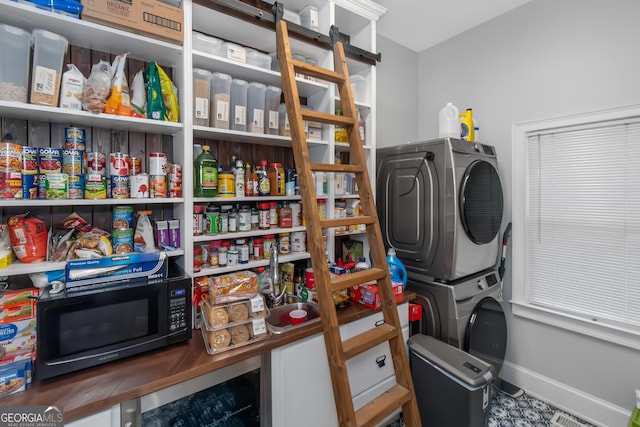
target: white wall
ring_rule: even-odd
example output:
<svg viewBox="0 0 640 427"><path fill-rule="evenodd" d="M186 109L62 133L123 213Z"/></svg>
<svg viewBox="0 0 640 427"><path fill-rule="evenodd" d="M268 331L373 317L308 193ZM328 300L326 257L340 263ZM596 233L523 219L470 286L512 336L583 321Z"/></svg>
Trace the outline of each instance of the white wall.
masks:
<svg viewBox="0 0 640 427"><path fill-rule="evenodd" d="M640 39L640 0L535 0L530 3L419 54L418 139L437 138L437 112L448 102L452 102L462 111L471 106L479 123L481 140L496 147L505 194L505 224L511 220L511 132L513 123L563 116L640 103L640 57L638 46ZM634 405L634 388L640 388L640 355L637 351L514 316L507 301L505 306L509 331L509 342L503 376L526 390L602 425L625 426L628 412ZM398 105L385 105L385 89L396 84L395 76L380 72L378 76L378 104L388 113L413 101L413 94L400 93L390 100ZM391 143L388 134L381 131L394 125L380 107L378 118L378 146L396 145L405 141L398 139ZM511 294L511 276L508 270L505 283L507 300ZM387 45L380 43L383 59L388 58ZM405 70L404 64L395 68Z"/></svg>
<svg viewBox="0 0 640 427"><path fill-rule="evenodd" d="M390 146L416 141L418 137L418 54L411 50L381 36L377 36L377 50L382 53L381 61L377 66L377 96L376 109L377 117L376 144L378 148Z"/></svg>

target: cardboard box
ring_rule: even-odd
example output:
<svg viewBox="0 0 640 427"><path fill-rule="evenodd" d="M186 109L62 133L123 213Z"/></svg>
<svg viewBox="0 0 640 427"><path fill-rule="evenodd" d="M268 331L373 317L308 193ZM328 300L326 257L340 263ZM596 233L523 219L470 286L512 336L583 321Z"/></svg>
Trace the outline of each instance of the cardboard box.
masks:
<svg viewBox="0 0 640 427"><path fill-rule="evenodd" d="M359 285L352 288L350 293L351 299L367 307L377 310L381 308L381 302L378 287L376 284L362 284L364 285ZM401 303L403 300L404 287L401 283L392 282L396 303Z"/></svg>
<svg viewBox="0 0 640 427"><path fill-rule="evenodd" d="M155 0L81 0L83 7L81 14L81 19L131 31L135 33L165 40L170 42L182 44L184 39L183 10L165 3Z"/></svg>

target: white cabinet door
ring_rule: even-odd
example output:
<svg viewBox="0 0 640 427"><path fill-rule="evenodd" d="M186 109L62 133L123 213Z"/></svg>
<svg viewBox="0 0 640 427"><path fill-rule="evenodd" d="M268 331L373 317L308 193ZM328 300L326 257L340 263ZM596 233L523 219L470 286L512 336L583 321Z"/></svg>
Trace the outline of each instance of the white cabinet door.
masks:
<svg viewBox="0 0 640 427"><path fill-rule="evenodd" d="M114 405L113 407L105 410L65 424L66 427L120 427L120 410L119 405Z"/></svg>

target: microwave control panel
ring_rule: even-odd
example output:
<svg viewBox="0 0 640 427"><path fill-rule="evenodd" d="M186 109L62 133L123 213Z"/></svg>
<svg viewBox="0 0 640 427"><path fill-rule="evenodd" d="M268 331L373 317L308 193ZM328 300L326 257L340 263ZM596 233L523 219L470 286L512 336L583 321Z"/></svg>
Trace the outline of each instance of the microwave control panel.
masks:
<svg viewBox="0 0 640 427"><path fill-rule="evenodd" d="M190 313L187 312L189 305L187 298L187 290L184 288L169 288L169 331L172 332L187 329L187 322L190 317Z"/></svg>

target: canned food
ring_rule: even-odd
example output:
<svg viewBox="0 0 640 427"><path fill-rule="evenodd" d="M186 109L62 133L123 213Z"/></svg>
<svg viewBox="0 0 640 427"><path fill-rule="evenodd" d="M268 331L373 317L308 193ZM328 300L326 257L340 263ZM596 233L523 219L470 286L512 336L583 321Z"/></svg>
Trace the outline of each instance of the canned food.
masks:
<svg viewBox="0 0 640 427"><path fill-rule="evenodd" d="M129 158L128 153L116 152L114 153L110 153L109 158L109 175L114 176L129 176Z"/></svg>
<svg viewBox="0 0 640 427"><path fill-rule="evenodd" d="M38 173L38 149L34 147L22 147L22 174L29 174L34 175Z"/></svg>
<svg viewBox="0 0 640 427"><path fill-rule="evenodd" d="M22 145L8 142L0 142L0 171L7 172L21 172L22 168Z"/></svg>
<svg viewBox="0 0 640 427"><path fill-rule="evenodd" d="M150 194L149 185L150 187L149 174L137 174L129 177L130 183L130 198L148 198Z"/></svg>
<svg viewBox="0 0 640 427"><path fill-rule="evenodd" d="M46 174L38 174L38 199L46 199Z"/></svg>
<svg viewBox="0 0 640 427"><path fill-rule="evenodd" d="M84 175L68 175L68 199L82 199L84 196Z"/></svg>
<svg viewBox="0 0 640 427"><path fill-rule="evenodd" d="M66 149L62 151L62 172L71 175L79 175L84 173L84 151L72 149Z"/></svg>
<svg viewBox="0 0 640 427"><path fill-rule="evenodd" d="M25 174L23 173L21 178L22 192L22 199L38 199L38 175L34 174Z"/></svg>
<svg viewBox="0 0 640 427"><path fill-rule="evenodd" d="M182 167L180 164L172 163L170 168L169 179L171 181L180 182L181 184L182 180Z"/></svg>
<svg viewBox="0 0 640 427"><path fill-rule="evenodd" d="M117 254L128 253L133 252L133 244L134 232L133 228L120 228L112 230L113 252Z"/></svg>
<svg viewBox="0 0 640 427"><path fill-rule="evenodd" d="M150 175L149 179L150 193L150 198L167 198L167 188L166 175Z"/></svg>
<svg viewBox="0 0 640 427"><path fill-rule="evenodd" d="M149 175L167 175L167 154L158 152L154 152L149 154Z"/></svg>
<svg viewBox="0 0 640 427"><path fill-rule="evenodd" d="M46 175L46 179L45 196L47 200L58 199L68 199L68 175L64 173L51 173Z"/></svg>
<svg viewBox="0 0 640 427"><path fill-rule="evenodd" d="M182 182L170 181L169 184L169 197L174 198L178 198L182 197Z"/></svg>
<svg viewBox="0 0 640 427"><path fill-rule="evenodd" d="M130 170L130 175L137 175L142 173L142 159L139 157L130 157L129 161L130 165L129 164Z"/></svg>
<svg viewBox="0 0 640 427"><path fill-rule="evenodd" d="M105 153L97 152L88 152L87 155L87 174L106 175L106 165L107 161Z"/></svg>
<svg viewBox="0 0 640 427"><path fill-rule="evenodd" d="M42 174L57 173L61 173L62 167L62 150L54 148L47 147L43 148L38 148L38 162L39 172Z"/></svg>
<svg viewBox="0 0 640 427"><path fill-rule="evenodd" d="M112 229L123 229L132 228L133 224L133 206L113 206L113 216Z"/></svg>
<svg viewBox="0 0 640 427"><path fill-rule="evenodd" d="M86 199L103 199L107 198L107 190L106 179L104 175L96 174L87 174L85 178L85 189L84 193Z"/></svg>
<svg viewBox="0 0 640 427"><path fill-rule="evenodd" d="M65 129L65 149L70 149L85 150L86 145L85 130L81 128L75 127L69 127Z"/></svg>
<svg viewBox="0 0 640 427"><path fill-rule="evenodd" d="M129 188L129 176L112 175L110 179L110 184L111 198L116 199L120 199L129 198L130 193Z"/></svg>
<svg viewBox="0 0 640 427"><path fill-rule="evenodd" d="M22 176L20 172L2 171L0 174L0 198L7 199L21 199L23 194L22 185Z"/></svg>

